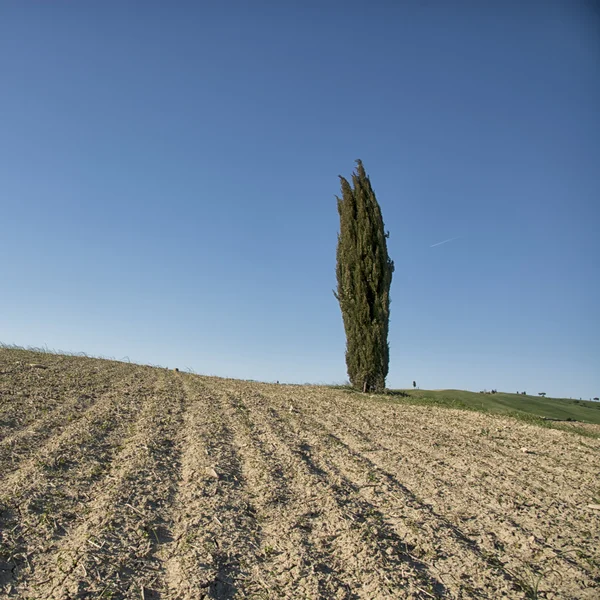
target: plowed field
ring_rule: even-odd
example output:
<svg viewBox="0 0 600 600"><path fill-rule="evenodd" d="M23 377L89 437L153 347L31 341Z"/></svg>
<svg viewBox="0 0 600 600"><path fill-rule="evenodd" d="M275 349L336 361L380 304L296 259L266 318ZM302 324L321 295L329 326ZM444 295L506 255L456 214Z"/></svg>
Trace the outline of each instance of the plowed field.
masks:
<svg viewBox="0 0 600 600"><path fill-rule="evenodd" d="M295 599L490 598L600 598L600 510L600 440L568 432L541 428L504 417L432 407L415 406L324 387L272 385L206 377L111 361L2 349L0 353L0 597L41 599L109 598L156 599L249 598Z"/></svg>

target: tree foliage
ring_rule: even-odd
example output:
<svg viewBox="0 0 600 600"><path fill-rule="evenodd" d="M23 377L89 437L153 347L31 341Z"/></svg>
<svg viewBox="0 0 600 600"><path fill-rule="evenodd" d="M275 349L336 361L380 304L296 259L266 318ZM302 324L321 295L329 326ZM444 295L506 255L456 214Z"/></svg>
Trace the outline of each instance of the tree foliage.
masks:
<svg viewBox="0 0 600 600"><path fill-rule="evenodd" d="M336 273L337 277L337 291L335 295L340 305L346 336L346 361L349 379L352 386L363 391L384 391L389 365L389 348L388 341L390 290L394 265L387 252L386 234L380 208L368 177L361 161L357 160L357 167L352 176L352 186L344 177L340 176L342 198L337 197L337 206L340 219L340 232L338 236Z"/></svg>

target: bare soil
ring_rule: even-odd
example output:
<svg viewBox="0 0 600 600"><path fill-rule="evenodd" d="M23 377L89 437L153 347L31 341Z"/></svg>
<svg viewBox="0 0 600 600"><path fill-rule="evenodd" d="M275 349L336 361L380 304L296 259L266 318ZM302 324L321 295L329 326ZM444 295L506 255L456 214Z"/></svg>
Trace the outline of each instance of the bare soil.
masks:
<svg viewBox="0 0 600 600"><path fill-rule="evenodd" d="M276 599L509 598L598 599L600 595L600 498L600 440L570 432L537 427L509 418L435 407L409 405L325 387L275 385L207 377L111 361L0 349L0 598L46 599L119 598L143 599L266 598Z"/></svg>

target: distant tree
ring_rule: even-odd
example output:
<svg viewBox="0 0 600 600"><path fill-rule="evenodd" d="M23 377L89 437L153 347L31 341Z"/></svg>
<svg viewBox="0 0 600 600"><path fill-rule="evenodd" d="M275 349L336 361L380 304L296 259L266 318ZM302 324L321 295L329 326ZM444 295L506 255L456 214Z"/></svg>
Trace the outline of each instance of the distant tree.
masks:
<svg viewBox="0 0 600 600"><path fill-rule="evenodd" d="M541 392L537 394L540 395L538 396L545 397L546 395L546 393L545 392Z"/></svg>
<svg viewBox="0 0 600 600"><path fill-rule="evenodd" d="M352 176L352 185L340 175L342 198L337 197L337 204L340 221L336 258L337 292L334 293L340 305L346 336L346 361L349 379L352 386L365 392L370 391L380 392L384 390L389 367L389 348L388 341L390 290L394 265L388 255L386 239L390 236L385 231L381 210L361 161L357 160L357 167Z"/></svg>

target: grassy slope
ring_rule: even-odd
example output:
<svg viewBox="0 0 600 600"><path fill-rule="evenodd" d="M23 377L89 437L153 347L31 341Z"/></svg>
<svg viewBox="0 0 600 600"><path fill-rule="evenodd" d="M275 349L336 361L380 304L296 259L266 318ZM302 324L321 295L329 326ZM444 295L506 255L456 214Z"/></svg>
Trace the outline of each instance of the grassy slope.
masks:
<svg viewBox="0 0 600 600"><path fill-rule="evenodd" d="M600 424L600 402L595 402L563 399L545 398L505 393L487 394L458 390L393 390L392 395L409 394L406 399L426 404L445 405L455 408L462 408L499 414L508 414L516 416L525 416L529 415L550 419L579 421L589 423Z"/></svg>

